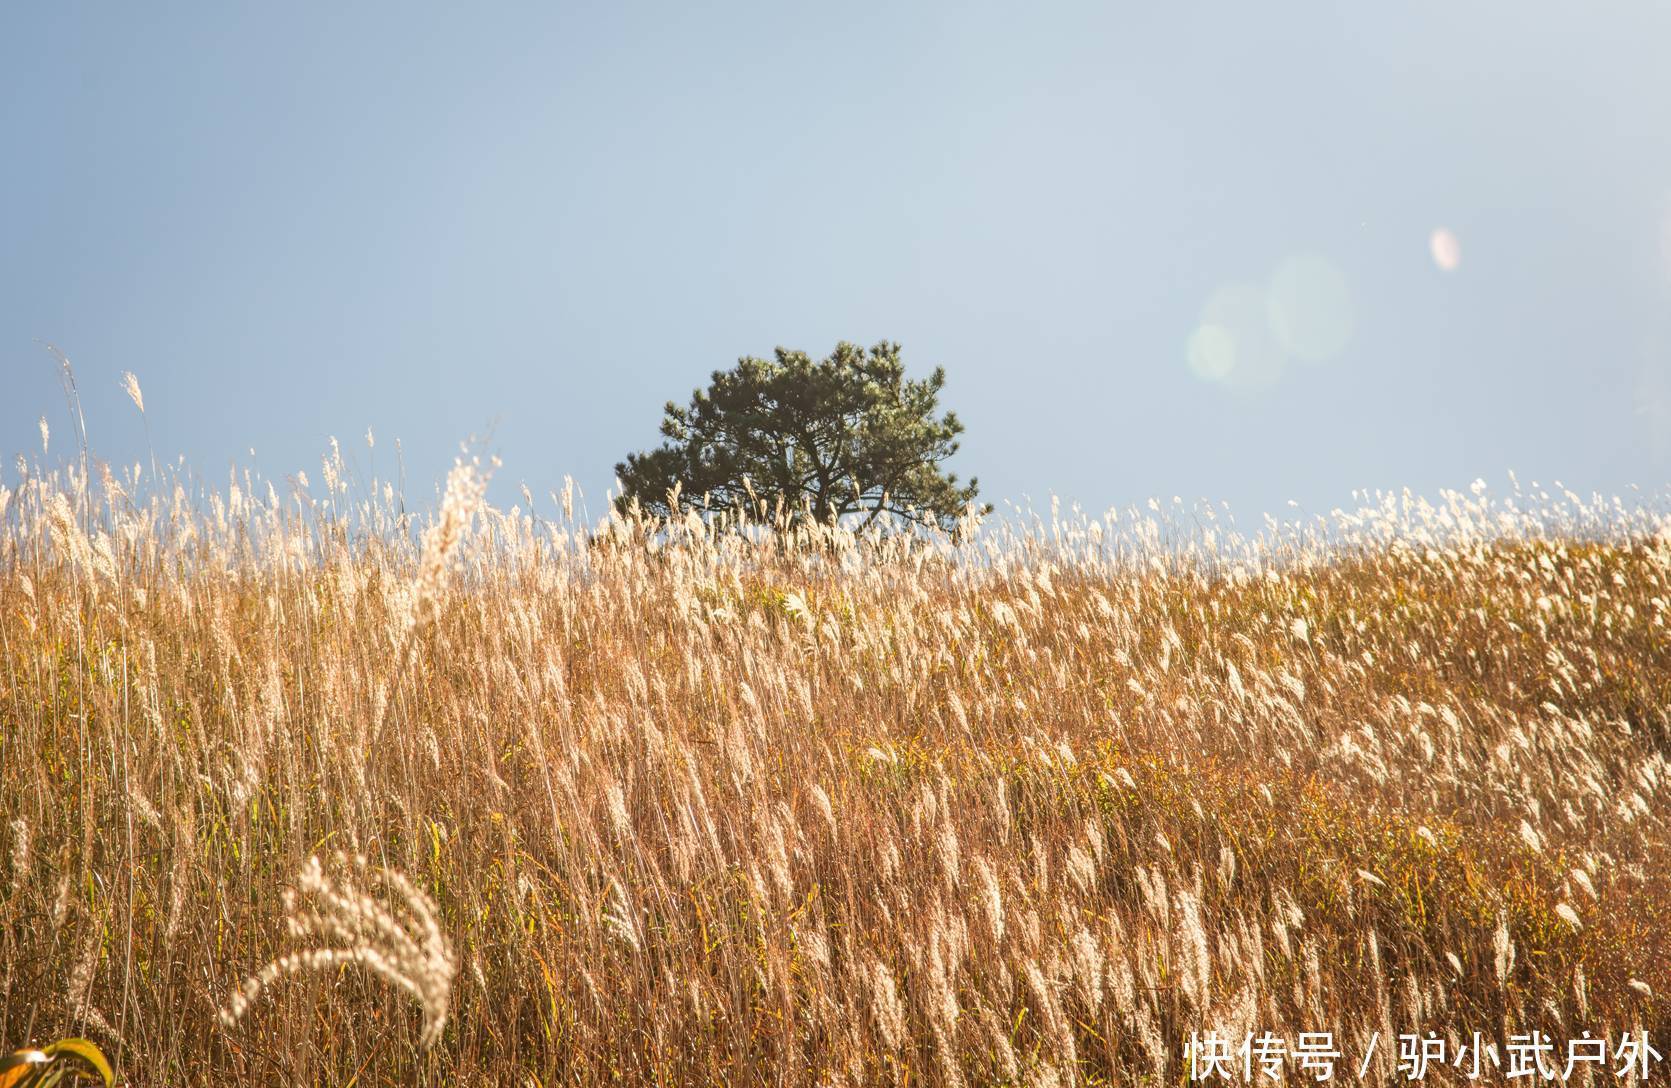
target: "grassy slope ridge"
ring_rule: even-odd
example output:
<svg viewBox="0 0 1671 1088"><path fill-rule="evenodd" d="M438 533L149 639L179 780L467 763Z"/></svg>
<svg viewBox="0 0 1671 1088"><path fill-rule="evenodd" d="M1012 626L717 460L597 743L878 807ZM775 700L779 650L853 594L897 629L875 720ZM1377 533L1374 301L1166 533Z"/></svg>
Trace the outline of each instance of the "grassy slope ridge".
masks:
<svg viewBox="0 0 1671 1088"><path fill-rule="evenodd" d="M334 478L326 499L256 502L237 487L196 513L178 498L135 507L108 478L101 490L31 479L0 502L0 1046L82 1032L102 1043L130 1084L413 1083L1139 1083L1182 1078L1182 1041L1192 1031L1331 1031L1353 1061L1380 1030L1380 1072L1392 1076L1391 1032L1611 1034L1633 1027L1671 1034L1671 718L1671 538L1646 509L1515 511L1450 494L1436 506L1394 501L1316 532L1240 541L1209 525L1169 538L1147 517L980 535L959 558L946 542L864 541L836 531L754 545L677 525L649 550L626 527L591 547L564 525L480 508L479 478L464 464L422 546L402 546L381 504L354 510ZM239 1002L242 979L296 952L259 992Z"/></svg>

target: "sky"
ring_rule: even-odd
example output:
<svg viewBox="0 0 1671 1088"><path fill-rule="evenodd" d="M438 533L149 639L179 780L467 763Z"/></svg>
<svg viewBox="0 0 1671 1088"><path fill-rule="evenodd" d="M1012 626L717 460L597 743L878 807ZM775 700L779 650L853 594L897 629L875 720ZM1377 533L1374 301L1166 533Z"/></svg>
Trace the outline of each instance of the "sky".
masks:
<svg viewBox="0 0 1671 1088"><path fill-rule="evenodd" d="M13 455L40 453L39 417L53 429L53 460L69 452L71 427L48 342L73 360L93 452L115 463L178 458L213 483L235 462L274 477L317 469L333 435L361 474L391 475L399 438L409 498L427 500L464 438L483 434L500 459L492 497L504 506L578 480L595 514L624 454L656 444L660 411L745 355L898 340L911 372L946 367L943 401L967 426L952 467L995 502L1120 507L1156 496L1227 501L1239 519L1352 505L1353 490L1558 480L1579 491L1663 490L1671 468L1671 9L1656 3L919 3L95 5L8 4L0 16L0 479L16 483ZM137 375L148 415L143 423L119 381Z"/></svg>

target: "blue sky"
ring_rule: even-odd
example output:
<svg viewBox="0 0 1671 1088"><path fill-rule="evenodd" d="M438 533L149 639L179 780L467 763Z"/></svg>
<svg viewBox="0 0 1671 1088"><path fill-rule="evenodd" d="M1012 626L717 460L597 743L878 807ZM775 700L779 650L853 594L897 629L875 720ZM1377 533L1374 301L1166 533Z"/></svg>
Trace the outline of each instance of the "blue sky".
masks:
<svg viewBox="0 0 1671 1088"><path fill-rule="evenodd" d="M616 460L655 441L659 410L743 354L898 339L912 368L947 367L946 401L968 425L956 467L994 500L1060 497L1095 510L1175 494L1229 501L1238 514L1345 505L1355 487L1463 488L1476 477L1558 480L1579 489L1663 488L1671 471L1671 7L1645 3L570 5L102 5L8 4L0 35L0 453L35 450L43 413L64 452L70 429L46 340L74 360L95 452L117 462L145 457L144 430L117 383L124 369L139 375L156 450L218 480L233 459L273 476L316 467L331 434L369 470L364 431L376 432L375 470L388 472L400 437L413 497L426 495L464 437L489 428L503 464L494 492L508 506L522 480L539 496L572 473L599 508ZM1430 240L1443 227L1460 243L1460 265L1440 268Z"/></svg>

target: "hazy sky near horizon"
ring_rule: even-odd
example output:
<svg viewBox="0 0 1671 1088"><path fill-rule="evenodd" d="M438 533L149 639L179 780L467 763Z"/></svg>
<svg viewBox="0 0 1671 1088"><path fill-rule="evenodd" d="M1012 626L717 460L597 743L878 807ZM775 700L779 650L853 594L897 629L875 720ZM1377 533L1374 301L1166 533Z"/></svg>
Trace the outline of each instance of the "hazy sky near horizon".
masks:
<svg viewBox="0 0 1671 1088"><path fill-rule="evenodd" d="M363 472L389 473L401 438L411 497L426 497L465 436L492 428L501 503L578 479L596 512L623 454L655 443L660 410L745 354L897 339L912 370L947 367L945 402L968 426L955 468L995 501L1062 497L1093 510L1176 494L1228 501L1240 516L1347 505L1353 488L1459 488L1507 473L1585 490L1663 489L1671 475L1671 6L1647 3L905 4L12 4L0 18L0 479L15 482L14 453L39 451L38 417L52 424L54 458L70 450L70 426L47 341L75 364L94 453L127 464L146 457L145 430L118 383L123 370L140 378L156 452L220 481L233 460L273 477L317 468L333 434Z"/></svg>

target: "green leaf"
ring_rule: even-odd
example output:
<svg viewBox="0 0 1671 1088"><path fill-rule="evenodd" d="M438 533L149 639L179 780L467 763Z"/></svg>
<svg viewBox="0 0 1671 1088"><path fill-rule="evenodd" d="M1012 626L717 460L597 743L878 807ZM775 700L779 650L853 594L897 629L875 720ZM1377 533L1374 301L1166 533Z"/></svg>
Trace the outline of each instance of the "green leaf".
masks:
<svg viewBox="0 0 1671 1088"><path fill-rule="evenodd" d="M55 1063L63 1056L79 1059L97 1073L107 1088L112 1088L114 1081L113 1071L107 1059L98 1046L88 1040L80 1038L65 1038L49 1044L43 1048L43 1053ZM51 1080L42 1083L55 1084L67 1069L61 1067L55 1071Z"/></svg>

